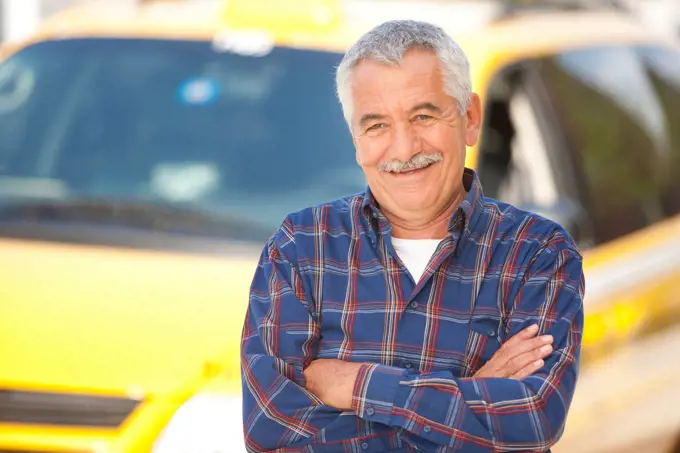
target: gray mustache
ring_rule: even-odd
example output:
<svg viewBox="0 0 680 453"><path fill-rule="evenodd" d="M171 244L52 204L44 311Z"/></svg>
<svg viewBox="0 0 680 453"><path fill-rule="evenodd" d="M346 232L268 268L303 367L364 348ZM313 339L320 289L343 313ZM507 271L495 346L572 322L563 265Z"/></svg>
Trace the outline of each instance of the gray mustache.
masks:
<svg viewBox="0 0 680 453"><path fill-rule="evenodd" d="M413 156L412 158L405 162L394 159L383 163L379 165L378 170L384 172L391 172L398 173L410 170L414 170L424 168L431 164L441 161L443 157L442 153L437 152L428 154L420 153Z"/></svg>

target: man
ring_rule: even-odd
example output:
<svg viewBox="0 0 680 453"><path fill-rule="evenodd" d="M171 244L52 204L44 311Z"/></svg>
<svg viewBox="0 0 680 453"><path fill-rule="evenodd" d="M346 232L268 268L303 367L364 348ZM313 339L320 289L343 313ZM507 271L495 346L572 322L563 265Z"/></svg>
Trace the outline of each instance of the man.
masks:
<svg viewBox="0 0 680 453"><path fill-rule="evenodd" d="M243 409L245 438L248 450L289 452L546 451L560 438L576 382L583 320L582 303L584 288L581 256L565 230L553 222L485 197L475 172L464 167L466 148L477 142L482 118L479 97L471 91L467 56L439 27L414 21L392 21L367 32L347 53L337 71L338 94L356 146L356 157L368 180L367 192L290 214L265 248L254 278L242 339Z"/></svg>

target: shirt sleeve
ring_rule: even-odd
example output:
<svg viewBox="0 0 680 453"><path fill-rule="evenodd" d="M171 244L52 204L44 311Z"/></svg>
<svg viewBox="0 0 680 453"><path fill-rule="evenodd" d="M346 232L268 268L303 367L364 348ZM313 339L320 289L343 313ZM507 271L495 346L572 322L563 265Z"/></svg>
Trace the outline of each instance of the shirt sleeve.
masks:
<svg viewBox="0 0 680 453"><path fill-rule="evenodd" d="M341 412L324 404L306 388L302 370L313 360L319 338L319 325L312 316L309 305L306 301L302 282L295 268L281 252L275 240L271 240L261 256L252 284L241 344L241 360L243 403L243 417L245 442L249 452L259 452L270 451L284 447L299 447L310 443L314 434L337 418Z"/></svg>
<svg viewBox="0 0 680 453"><path fill-rule="evenodd" d="M497 378L457 378L445 371L419 374L409 370L374 364L364 364L355 383L353 399L353 411L364 419L406 429L416 443L426 447L440 445L456 446L458 442L479 446L480 451L528 451L543 452L548 450L561 438L576 382L583 325L584 280L581 254L569 247L544 247L535 255L509 313L509 334L513 335L533 323L538 323L541 332L554 336L554 351L545 361L544 367L526 379L520 380Z"/></svg>

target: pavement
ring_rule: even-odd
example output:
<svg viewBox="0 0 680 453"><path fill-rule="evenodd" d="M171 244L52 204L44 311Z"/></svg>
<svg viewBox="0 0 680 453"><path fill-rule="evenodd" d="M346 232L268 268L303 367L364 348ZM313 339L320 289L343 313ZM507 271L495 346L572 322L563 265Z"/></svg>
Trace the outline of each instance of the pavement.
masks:
<svg viewBox="0 0 680 453"><path fill-rule="evenodd" d="M680 325L637 341L613 353L606 358L581 370L565 433L562 439L554 449L552 453L631 453L635 452L654 453L667 453L680 432Z"/></svg>

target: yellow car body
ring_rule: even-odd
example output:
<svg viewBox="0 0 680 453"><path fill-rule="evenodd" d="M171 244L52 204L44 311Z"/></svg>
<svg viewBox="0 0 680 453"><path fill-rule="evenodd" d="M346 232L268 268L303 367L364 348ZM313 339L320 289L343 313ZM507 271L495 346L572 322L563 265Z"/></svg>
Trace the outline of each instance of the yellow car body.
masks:
<svg viewBox="0 0 680 453"><path fill-rule="evenodd" d="M239 341L250 283L263 243L208 242L195 250L82 241L72 237L24 237L21 229L8 234L0 229L0 451L45 452L149 452L183 404L196 394L236 395L240 392ZM76 6L47 21L31 38L0 47L0 63L39 43L77 39L144 39L214 42L221 34L237 33L247 47L249 29L264 31L277 47L341 53L366 29L363 23L334 16L335 2L300 1L286 11L274 5L289 2L269 2L269 15L257 14L263 3L254 1L213 4L206 2L147 2L134 6L113 0ZM680 303L680 261L680 218L676 215L610 241L584 249L587 283L584 356L587 360L601 350L629 340L649 326L676 317ZM612 45L654 45L678 51L674 44L658 39L616 12L548 12L537 14L520 14L461 31L450 30L469 55L474 88L487 106L489 89L496 77L517 62L553 55L566 50ZM469 149L467 165L479 168L482 145ZM294 155L296 143L284 143L281 152ZM296 105L289 105L289 113L294 116Z"/></svg>

